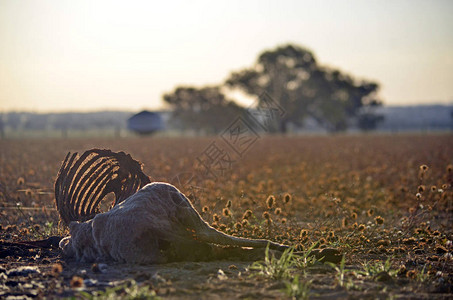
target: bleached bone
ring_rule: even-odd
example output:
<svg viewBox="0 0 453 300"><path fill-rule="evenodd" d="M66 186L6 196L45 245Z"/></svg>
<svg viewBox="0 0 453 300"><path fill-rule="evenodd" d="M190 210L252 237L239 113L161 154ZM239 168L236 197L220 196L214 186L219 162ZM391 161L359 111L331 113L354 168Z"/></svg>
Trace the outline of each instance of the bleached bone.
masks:
<svg viewBox="0 0 453 300"><path fill-rule="evenodd" d="M56 181L56 200L58 210L63 221L69 224L71 236L65 238L59 243L65 255L82 262L109 260L131 263L159 263L177 260L193 260L216 258L215 253L219 249L216 245L263 248L269 245L270 249L283 250L289 247L271 241L236 237L217 231L202 219L185 195L172 185L165 183L149 183L136 192L134 190L149 179L141 170L141 164L124 153L114 153L108 150L95 149L86 152L76 161L76 154L66 157ZM116 196L114 207L108 212L95 214L100 202L109 191L114 192ZM97 190L92 196L89 190ZM124 199L129 193L133 194ZM90 158L94 154L99 156ZM83 222L93 216L94 218ZM100 158L102 162L96 162ZM91 165L95 166L93 171Z"/></svg>

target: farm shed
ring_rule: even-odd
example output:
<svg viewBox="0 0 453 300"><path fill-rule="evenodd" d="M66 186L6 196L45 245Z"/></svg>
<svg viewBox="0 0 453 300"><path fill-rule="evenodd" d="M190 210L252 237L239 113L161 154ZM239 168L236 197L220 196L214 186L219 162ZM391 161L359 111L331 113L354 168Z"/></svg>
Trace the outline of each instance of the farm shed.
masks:
<svg viewBox="0 0 453 300"><path fill-rule="evenodd" d="M128 119L127 124L128 129L139 134L151 134L157 131L165 129L164 123L162 118L160 114L156 112L152 112L144 110L134 115Z"/></svg>

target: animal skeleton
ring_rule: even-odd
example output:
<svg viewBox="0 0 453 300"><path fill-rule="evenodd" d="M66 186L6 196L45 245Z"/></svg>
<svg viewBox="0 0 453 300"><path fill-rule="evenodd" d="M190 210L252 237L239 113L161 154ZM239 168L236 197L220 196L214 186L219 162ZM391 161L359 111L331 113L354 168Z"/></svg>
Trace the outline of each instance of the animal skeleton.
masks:
<svg viewBox="0 0 453 300"><path fill-rule="evenodd" d="M242 247L263 248L269 245L270 249L283 250L289 247L266 240L242 238L228 235L216 230L203 220L184 194L171 184L156 182L152 183L148 176L143 173L142 164L123 152L116 153L109 150L91 149L78 157L76 153L67 155L58 174L55 186L56 205L62 221L70 227L70 236L63 238L60 243L60 247L66 256L73 257L78 261L85 262L103 260L111 260L130 263L159 263L178 260L194 260L216 258L216 254L223 251L219 245L227 246L236 251ZM112 210L99 214L100 202L110 193L114 193L115 199Z"/></svg>

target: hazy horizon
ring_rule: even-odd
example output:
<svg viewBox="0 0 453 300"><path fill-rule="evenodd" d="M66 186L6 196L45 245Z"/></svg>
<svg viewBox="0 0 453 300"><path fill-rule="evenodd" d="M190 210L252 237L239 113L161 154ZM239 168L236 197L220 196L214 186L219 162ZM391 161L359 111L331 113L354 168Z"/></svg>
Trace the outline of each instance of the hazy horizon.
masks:
<svg viewBox="0 0 453 300"><path fill-rule="evenodd" d="M444 0L430 1L328 1L316 2L294 1L266 2L262 1L194 2L170 1L161 3L142 1L13 1L5 0L0 3L0 111L68 112L73 111L135 111L143 109L158 109L163 107L162 95L180 85L202 86L222 83L231 72L251 66L262 51L287 43L294 43L312 50L320 64L337 68L357 78L377 81L381 87L379 94L385 105L453 104L453 19L453 2Z"/></svg>
<svg viewBox="0 0 453 300"><path fill-rule="evenodd" d="M16 113L37 114L72 114L72 113L76 114L81 113L81 114L88 113L105 113L103 112L112 113L128 113L135 114L141 111L170 111L173 109L170 107L165 107L160 107L152 108L130 109L108 109L98 108L82 110L72 109L55 111L49 110L42 110L16 109L1 111L0 109L0 114ZM453 103L431 103L409 104L386 104L384 103L383 107L393 108L416 107L448 106L447 107L453 106Z"/></svg>

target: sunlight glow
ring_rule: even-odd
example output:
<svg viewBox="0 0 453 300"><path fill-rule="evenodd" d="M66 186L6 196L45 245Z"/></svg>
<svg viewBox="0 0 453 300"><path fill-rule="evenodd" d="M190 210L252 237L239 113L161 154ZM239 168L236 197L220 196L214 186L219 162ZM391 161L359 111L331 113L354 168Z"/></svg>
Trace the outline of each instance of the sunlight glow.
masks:
<svg viewBox="0 0 453 300"><path fill-rule="evenodd" d="M342 69L355 77L378 81L381 85L381 96L386 104L452 103L453 99L453 20L453 2L449 1L328 1L220 1L67 1L55 0L39 1L5 0L0 2L0 111L21 110L41 111L134 110L163 107L161 96L181 84L202 85L222 83L231 72L252 65L261 51L289 42L305 46L312 50L320 63Z"/></svg>

